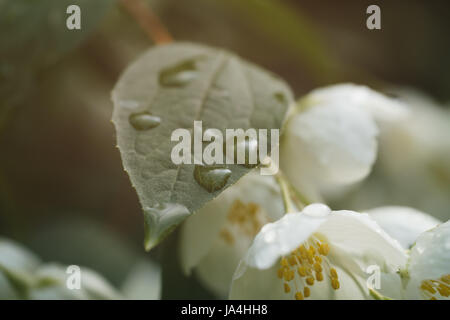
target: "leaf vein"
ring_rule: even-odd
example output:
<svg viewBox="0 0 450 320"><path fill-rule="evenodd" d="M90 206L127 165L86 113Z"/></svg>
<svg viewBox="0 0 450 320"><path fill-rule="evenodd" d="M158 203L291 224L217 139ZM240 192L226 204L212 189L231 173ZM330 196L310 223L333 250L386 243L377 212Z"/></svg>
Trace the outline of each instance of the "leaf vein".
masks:
<svg viewBox="0 0 450 320"><path fill-rule="evenodd" d="M208 99L209 93L213 85L224 68L229 59L225 53L222 53L222 55L220 59L222 60L218 66L216 71L213 74L210 82L201 101L195 117L194 120L198 120L200 119L205 107L207 99ZM173 193L175 186L178 181L178 179L182 165L181 163L177 168L175 178L171 186L169 193L169 198L171 202L173 199ZM190 130L192 134L193 128L190 129Z"/></svg>

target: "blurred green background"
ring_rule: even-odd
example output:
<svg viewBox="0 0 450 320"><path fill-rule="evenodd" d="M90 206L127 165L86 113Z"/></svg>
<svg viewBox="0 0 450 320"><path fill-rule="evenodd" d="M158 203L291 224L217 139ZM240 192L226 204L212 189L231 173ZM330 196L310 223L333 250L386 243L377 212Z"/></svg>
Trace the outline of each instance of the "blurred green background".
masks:
<svg viewBox="0 0 450 320"><path fill-rule="evenodd" d="M115 146L115 134L110 120L112 109L110 91L126 66L145 50L154 44L118 2L106 0L35 0L0 0L0 234L25 244L46 260L55 260L70 264L83 264L98 270L114 283L120 283L134 256L142 254L143 221L137 197L122 167L119 153ZM450 1L374 1L352 0L342 1L266 0L152 0L147 2L176 40L198 42L228 49L276 73L287 80L298 97L317 87L339 82L356 82L383 91L394 86L414 87L428 94L444 107L450 99ZM210 297L193 279L186 279L177 271L175 234L165 246L169 249L162 255L160 248L147 255L164 263L164 298ZM378 194L368 206L387 204L410 205L426 211L431 208L408 196L393 199L387 192ZM82 30L68 31L65 27L65 8L72 3L80 4L82 11ZM381 8L382 30L367 30L366 25L366 7L377 3ZM336 206L352 205L352 200L336 199ZM449 209L437 209L439 218L449 217ZM444 194L450 195L448 182L444 187ZM356 205L345 209L361 209ZM169 290L176 285L178 290Z"/></svg>

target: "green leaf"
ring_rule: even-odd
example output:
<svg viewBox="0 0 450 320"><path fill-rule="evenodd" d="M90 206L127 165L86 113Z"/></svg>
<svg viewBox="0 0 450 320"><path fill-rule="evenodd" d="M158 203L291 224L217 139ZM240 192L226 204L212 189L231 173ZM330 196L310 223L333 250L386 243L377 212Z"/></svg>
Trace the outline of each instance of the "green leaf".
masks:
<svg viewBox="0 0 450 320"><path fill-rule="evenodd" d="M171 150L179 142L171 142L171 134L175 129L184 128L192 132L195 119L203 121L203 131L209 128L219 129L225 139L225 129L280 129L289 104L293 101L291 90L283 80L227 51L196 44L184 43L175 43L156 47L149 50L128 68L117 83L112 95L114 104L113 121L116 128L118 144L124 166L137 193L144 212L146 231L145 247L148 251L189 215L211 200L252 169L247 166L241 165L230 165L226 168L209 167L201 167L190 164L175 165L171 160ZM270 143L266 149L271 150Z"/></svg>

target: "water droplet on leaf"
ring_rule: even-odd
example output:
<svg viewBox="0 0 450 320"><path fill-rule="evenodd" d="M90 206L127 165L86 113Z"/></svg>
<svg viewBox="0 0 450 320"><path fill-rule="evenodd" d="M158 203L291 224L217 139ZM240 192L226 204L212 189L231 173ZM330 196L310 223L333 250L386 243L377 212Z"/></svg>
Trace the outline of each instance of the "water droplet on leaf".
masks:
<svg viewBox="0 0 450 320"><path fill-rule="evenodd" d="M198 183L209 192L213 192L222 189L226 184L231 174L231 170L230 170L223 166L216 166L218 165L210 166L196 165L194 171L194 177L197 182Z"/></svg>
<svg viewBox="0 0 450 320"><path fill-rule="evenodd" d="M139 113L135 113L130 115L129 120L130 123L135 129L140 131L145 130L151 129L156 127L161 123L161 119L159 117L151 115L150 113L146 112L143 112Z"/></svg>
<svg viewBox="0 0 450 320"><path fill-rule="evenodd" d="M168 68L161 71L159 77L159 82L162 86L173 87L179 87L183 86L187 84L198 76L198 72L195 64L195 60L190 60L183 62L176 65Z"/></svg>

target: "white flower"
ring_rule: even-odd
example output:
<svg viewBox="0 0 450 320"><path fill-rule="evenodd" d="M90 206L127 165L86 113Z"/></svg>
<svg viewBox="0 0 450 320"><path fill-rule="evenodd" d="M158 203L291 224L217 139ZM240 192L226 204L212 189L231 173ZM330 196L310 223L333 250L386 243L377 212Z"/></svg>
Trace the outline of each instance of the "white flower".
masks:
<svg viewBox="0 0 450 320"><path fill-rule="evenodd" d="M302 212L287 214L276 222L267 224L261 229L235 273L230 294L230 299L301 299L305 298L320 299L360 299L371 298L366 281L368 276L366 272L368 266L377 265L382 273L382 288L392 296L401 296L400 278L395 272L406 263L406 254L399 244L385 233L368 215L350 211L332 211L323 204L308 205Z"/></svg>
<svg viewBox="0 0 450 320"><path fill-rule="evenodd" d="M157 300L161 298L162 281L161 274L161 269L159 265L151 261L143 259L135 264L130 271L121 287L121 291L127 299L140 300Z"/></svg>
<svg viewBox="0 0 450 320"><path fill-rule="evenodd" d="M91 269L84 267L80 267L81 272L80 277L80 289L69 289L67 285L68 274L66 272L66 267L61 265L52 263L40 266L33 275L36 283L27 290L27 299L38 300L82 300L93 299L97 300L114 299L118 299L122 297L103 277Z"/></svg>
<svg viewBox="0 0 450 320"><path fill-rule="evenodd" d="M0 238L0 300L9 299L31 299L35 300L60 299L117 299L121 298L142 299L159 299L161 288L161 274L159 266L147 260L140 261L132 268L122 286L123 295L116 290L106 279L96 272L86 267L79 267L80 289L70 289L67 284L70 276L67 272L67 267L56 263L42 264L40 260L25 248L11 241Z"/></svg>
<svg viewBox="0 0 450 320"><path fill-rule="evenodd" d="M450 295L450 220L429 231L423 233L417 240L415 245L411 250L408 266L405 277L409 279L405 287L405 299L449 299Z"/></svg>
<svg viewBox="0 0 450 320"><path fill-rule="evenodd" d="M408 115L407 106L395 99L390 98L367 87L362 85L348 84L339 84L314 90L307 96L309 103L317 104L337 101L351 105L357 106L366 111L374 118L378 125L384 125L404 119Z"/></svg>
<svg viewBox="0 0 450 320"><path fill-rule="evenodd" d="M397 206L389 206L385 207L381 207L365 211L367 213L392 237L400 242L400 243L405 249L409 249L413 245L420 234L437 226L441 221L427 214L413 208Z"/></svg>
<svg viewBox="0 0 450 320"><path fill-rule="evenodd" d="M397 90L398 97L406 102L409 110L408 116L401 120L390 130L388 135L381 135L380 142L379 157L376 176L386 191L381 200L385 203L404 203L427 212L440 219L445 221L450 218L449 210L450 202L450 113L448 109L436 103L429 97L415 91L407 90ZM373 190L366 191L373 196Z"/></svg>
<svg viewBox="0 0 450 320"><path fill-rule="evenodd" d="M296 107L291 111L286 123L280 146L280 165L282 170L297 189L314 199L320 199L320 189L351 184L360 180L368 175L376 158L379 126L399 118L406 112L403 106L396 101L386 97L364 86L347 84L333 86L313 91L300 101Z"/></svg>
<svg viewBox="0 0 450 320"><path fill-rule="evenodd" d="M265 223L276 220L285 213L279 188L272 176L262 176L257 172L251 172L221 194L215 199L207 204L195 214L188 218L181 229L180 246L181 264L186 274L190 274L192 268L201 282L219 297L227 297L231 280L235 269L247 250L256 234Z"/></svg>
<svg viewBox="0 0 450 320"><path fill-rule="evenodd" d="M25 283L25 285L32 281L31 276L28 274L33 271L40 263L39 259L34 255L21 246L13 242L3 238L0 238L0 300L13 299L21 299L21 293L16 289L18 283Z"/></svg>
<svg viewBox="0 0 450 320"><path fill-rule="evenodd" d="M93 271L87 268L82 267L81 286L81 290L69 290L66 285L67 276L66 269L60 265L52 264L42 265L39 259L25 248L15 242L0 238L0 299L108 299L112 299L120 297L116 290L103 278Z"/></svg>

